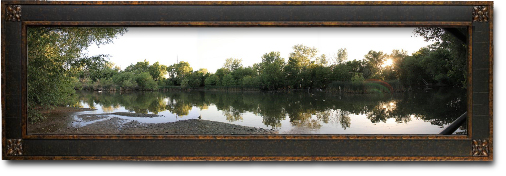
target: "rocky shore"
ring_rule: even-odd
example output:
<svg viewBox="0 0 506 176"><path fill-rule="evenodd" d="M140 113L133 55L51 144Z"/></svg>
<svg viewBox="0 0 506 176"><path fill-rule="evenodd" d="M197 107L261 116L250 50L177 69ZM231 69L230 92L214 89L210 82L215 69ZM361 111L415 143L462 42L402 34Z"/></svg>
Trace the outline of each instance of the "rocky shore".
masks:
<svg viewBox="0 0 506 176"><path fill-rule="evenodd" d="M72 108L72 110L64 110L49 114L46 120L32 124L28 124L28 134L54 134L65 135L88 134L105 134L109 135L120 134L128 134L175 135L184 135L188 134L195 135L228 135L251 134L277 134L277 130L272 130L238 125L220 122L197 119L182 120L174 122L164 123L141 123L135 120L127 121L112 115L117 115L133 117L158 117L158 115L121 112L102 114L85 114L77 115L79 122L72 118L73 113L80 111ZM79 123L93 122L86 125L75 125ZM91 109L82 109L82 111L88 111Z"/></svg>

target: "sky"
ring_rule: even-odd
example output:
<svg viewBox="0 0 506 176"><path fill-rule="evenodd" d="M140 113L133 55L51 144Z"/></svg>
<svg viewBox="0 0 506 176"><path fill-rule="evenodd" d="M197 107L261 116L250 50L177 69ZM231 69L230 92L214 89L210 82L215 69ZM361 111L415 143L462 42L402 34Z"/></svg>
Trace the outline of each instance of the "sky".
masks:
<svg viewBox="0 0 506 176"><path fill-rule="evenodd" d="M407 51L409 55L432 43L424 41L422 37L416 37L413 33L414 28L400 27L395 28L389 27L368 28L350 27L279 27L275 28L271 27L192 27L129 27L125 34L114 39L112 43L99 46L93 45L88 48L87 55L91 56L101 54L109 54L109 60L123 69L130 65L146 59L151 64L157 61L168 66L180 61L187 61L194 70L205 68L212 72L222 67L227 58L233 58L242 59L243 66L251 66L255 63L259 63L263 54L273 51L279 51L282 57L287 62L294 45L301 44L319 49L318 55L325 54L329 59L333 58L340 48L346 48L348 52L348 60L361 59L371 50L382 51L389 54L395 49L402 49Z"/></svg>

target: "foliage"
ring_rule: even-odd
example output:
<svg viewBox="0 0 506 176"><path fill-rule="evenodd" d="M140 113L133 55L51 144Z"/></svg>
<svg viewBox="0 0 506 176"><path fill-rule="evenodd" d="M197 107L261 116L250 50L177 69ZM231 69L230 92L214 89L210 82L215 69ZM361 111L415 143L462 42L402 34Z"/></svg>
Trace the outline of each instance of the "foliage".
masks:
<svg viewBox="0 0 506 176"><path fill-rule="evenodd" d="M215 74L211 76L209 76L209 77L205 79L205 86L214 86L218 85L219 79L219 77Z"/></svg>
<svg viewBox="0 0 506 176"><path fill-rule="evenodd" d="M140 89L145 90L154 90L158 89L157 84L153 79L151 75L150 74L146 72L141 72L143 73L138 74L135 76L135 80L138 85Z"/></svg>
<svg viewBox="0 0 506 176"><path fill-rule="evenodd" d="M193 69L188 62L182 61L180 61L180 62L167 67L167 70L169 77L175 86L176 85L181 85L181 81L187 76L191 74L192 71L193 73Z"/></svg>
<svg viewBox="0 0 506 176"><path fill-rule="evenodd" d="M242 59L241 59L230 58L226 59L225 63L222 68L226 69L230 71L233 71L237 69L242 67Z"/></svg>
<svg viewBox="0 0 506 176"><path fill-rule="evenodd" d="M430 73L435 84L448 85L462 87L466 87L467 69L467 47L466 42L460 40L451 33L444 29L437 27L421 27L414 30L415 35L424 37L425 41L434 41L435 43L428 47L431 54L425 53L421 53L427 55L426 60L430 57L431 61L445 61L439 63L443 64L438 66L437 70L431 70ZM452 30L459 33L461 33L464 37L467 31L466 28L457 28ZM423 65L424 68L429 68ZM430 61L425 62L429 63Z"/></svg>
<svg viewBox="0 0 506 176"><path fill-rule="evenodd" d="M262 86L263 89L273 90L278 89L284 86L284 77L283 68L285 64L284 59L280 57L280 53L278 52L269 52L271 53L267 53L262 56L262 61L260 65L260 79ZM252 78L246 83L250 86L254 85L253 79Z"/></svg>
<svg viewBox="0 0 506 176"><path fill-rule="evenodd" d="M99 45L109 43L118 35L122 35L126 32L126 28L114 28L110 27L106 28L72 27L28 27L27 32L28 58L27 77L27 98L29 114L37 114L39 108L46 109L55 106L62 106L70 104L69 97L72 97L75 91L72 83L76 84L72 77L78 76L76 73L85 67L87 63L101 60L104 56L87 57L83 55L82 51L87 49L90 45L95 44ZM38 115L28 117L30 121L36 121L43 116Z"/></svg>
<svg viewBox="0 0 506 176"><path fill-rule="evenodd" d="M182 61L169 66L164 65L157 62L151 64L146 60L132 64L123 70L107 60L107 55L88 56L81 53L92 44L103 44L112 42L113 38L126 32L126 28L81 28L67 27L63 28L53 27L29 27L28 32L28 100L31 110L41 107L62 106L71 105L72 97L77 90L155 90L167 88L173 86L189 88L216 87L228 87L267 90L313 89L348 90L361 93L369 93L375 90L379 92L403 90L414 87L433 85L464 87L466 80L466 45L440 28L417 28L414 32L425 39L435 41L433 45L427 46L410 55L404 50L394 50L390 53L372 50L367 53L362 60L348 60L347 48L340 48L333 59L329 60L325 54L319 55L317 48L306 46L301 44L293 46L293 50L289 55L287 62L275 51L266 53L259 58L261 62L246 67L242 65L242 59L228 58L221 68L212 73L203 67L195 72L188 62ZM391 88L385 89L380 82L392 83ZM305 118L308 112L297 114L297 118ZM28 112L35 118L39 116L32 112ZM384 64L388 61L390 65Z"/></svg>
<svg viewBox="0 0 506 176"><path fill-rule="evenodd" d="M166 75L167 71L167 66L163 65L160 65L159 62L155 62L154 64L148 67L148 70L153 79L153 80L157 81L161 79Z"/></svg>
<svg viewBox="0 0 506 176"><path fill-rule="evenodd" d="M222 85L227 87L236 85L236 83L232 75L230 74L228 74L224 76L222 81Z"/></svg>
<svg viewBox="0 0 506 176"><path fill-rule="evenodd" d="M340 64L348 59L347 49L345 48L340 48L336 54L335 58L335 62L336 64Z"/></svg>

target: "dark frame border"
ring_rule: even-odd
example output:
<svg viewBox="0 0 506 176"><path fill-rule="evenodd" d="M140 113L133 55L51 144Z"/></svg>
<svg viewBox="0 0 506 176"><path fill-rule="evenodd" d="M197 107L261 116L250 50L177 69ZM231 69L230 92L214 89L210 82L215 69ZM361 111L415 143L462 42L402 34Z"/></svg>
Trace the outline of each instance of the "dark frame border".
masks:
<svg viewBox="0 0 506 176"><path fill-rule="evenodd" d="M16 160L34 159L39 160L53 159L60 160L215 160L290 160L427 160L471 160L488 161L492 160L493 82L493 49L492 40L493 2L478 2L110 2L42 2L38 1L20 2L2 2L2 130L3 159ZM253 27L259 26L266 27L348 27L352 26L369 27L398 27L417 26L468 27L469 36L468 81L468 134L451 136L433 135L26 135L26 99L26 58L26 42L26 27L31 25L68 26L144 26L199 27L207 26L218 27L228 26ZM136 16L132 14L125 16L110 15L112 19L102 20L96 17L84 20L79 14L64 14L71 10L104 12L104 8L119 12L132 8L143 11L177 7L183 8L182 12L191 12L196 9L218 8L215 12L233 12L245 20L240 20L222 15L222 20L209 20L201 16L202 20L193 20L200 15L185 16L188 20L161 19L156 16ZM279 10L295 7L313 7L303 12L314 12L319 9L332 8L349 12L366 8L375 12L356 17L360 14L349 14L341 19L327 20L333 14L325 14L309 20L302 16L293 15L295 19L285 20L288 12L279 14L272 20L254 20L233 10L253 7L257 10L272 8ZM473 22L472 10L476 5L489 7L489 22ZM21 5L22 11L19 21L7 19L6 7L10 5ZM402 18L392 17L396 14L408 13L407 11L399 12L401 8L408 8L416 12L431 13L421 20L413 16ZM51 13L42 17L32 16L33 13L63 8L63 14ZM439 10L451 10L452 7L460 11L451 17L441 17L446 14ZM160 144L150 152L142 147ZM405 151L380 151L388 148ZM371 18L379 14L384 14L379 18ZM391 14L387 13L393 9L398 11ZM178 150L169 151L166 147ZM260 15L257 19L267 18ZM119 151L111 150L120 147ZM103 146L98 148L94 145Z"/></svg>

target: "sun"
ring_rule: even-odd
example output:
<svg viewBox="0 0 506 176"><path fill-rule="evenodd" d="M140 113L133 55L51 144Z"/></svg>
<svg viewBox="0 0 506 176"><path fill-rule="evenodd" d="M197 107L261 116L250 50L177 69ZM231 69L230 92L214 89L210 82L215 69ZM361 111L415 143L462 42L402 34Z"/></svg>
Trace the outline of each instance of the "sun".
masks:
<svg viewBox="0 0 506 176"><path fill-rule="evenodd" d="M380 66L384 67L391 66L393 63L392 59L388 59Z"/></svg>

